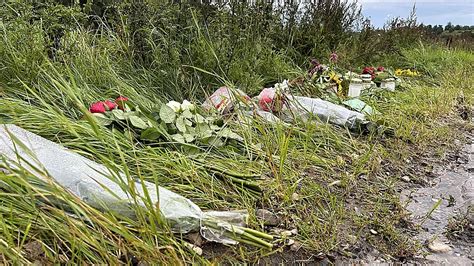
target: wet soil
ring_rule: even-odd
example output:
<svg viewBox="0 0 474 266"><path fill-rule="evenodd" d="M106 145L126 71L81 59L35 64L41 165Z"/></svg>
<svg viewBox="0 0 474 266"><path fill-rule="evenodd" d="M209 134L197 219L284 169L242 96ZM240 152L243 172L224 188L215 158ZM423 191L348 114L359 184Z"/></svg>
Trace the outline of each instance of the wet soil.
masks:
<svg viewBox="0 0 474 266"><path fill-rule="evenodd" d="M429 185L421 188L403 190L401 194L401 200L406 203L406 208L411 214L411 222L415 224L419 230L414 236L423 246L423 262L427 263L455 265L472 265L474 261L474 250L472 232L474 225L471 220L474 203L474 134L467 132L465 144L462 149L449 155L451 163L447 165L437 165L434 169L435 177L429 181ZM440 250L433 246L437 243L442 245L446 249Z"/></svg>
<svg viewBox="0 0 474 266"><path fill-rule="evenodd" d="M411 235L413 239L418 241L422 246L418 255L400 260L379 252L375 247L368 247L368 251L357 259L351 259L338 257L335 262L336 265L352 265L389 263L390 264L404 263L419 265L474 265L474 130L472 126L474 122L474 117L469 128L459 129L459 135L456 139L453 147L441 160L432 154L426 154L407 162L406 172L419 174L418 178L408 179L401 186L400 199L410 216L406 221L406 232Z"/></svg>

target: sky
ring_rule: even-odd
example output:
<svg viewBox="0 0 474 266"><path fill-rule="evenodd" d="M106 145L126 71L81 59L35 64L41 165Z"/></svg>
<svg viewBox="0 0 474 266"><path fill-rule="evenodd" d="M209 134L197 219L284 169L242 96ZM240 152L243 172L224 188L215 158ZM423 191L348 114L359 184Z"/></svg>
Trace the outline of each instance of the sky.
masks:
<svg viewBox="0 0 474 266"><path fill-rule="evenodd" d="M453 25L474 25L474 0L451 0L449 1L441 0L360 0L358 1L362 6L362 11L365 16L370 18L372 24L378 27L382 27L389 18L400 17L408 17L414 4L416 3L416 8L417 20L419 23L436 25L444 25L451 21Z"/></svg>

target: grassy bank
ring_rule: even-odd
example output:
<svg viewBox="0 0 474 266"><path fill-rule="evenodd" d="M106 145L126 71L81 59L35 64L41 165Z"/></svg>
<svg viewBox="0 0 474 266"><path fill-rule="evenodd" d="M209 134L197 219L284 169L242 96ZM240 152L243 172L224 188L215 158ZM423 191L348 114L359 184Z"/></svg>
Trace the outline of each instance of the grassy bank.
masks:
<svg viewBox="0 0 474 266"><path fill-rule="evenodd" d="M20 77L11 77L10 84L2 87L0 113L2 123L13 123L63 145L112 168L121 170L133 176L151 180L191 199L204 209L247 209L251 215L251 227L265 230L253 215L256 208L264 208L279 214L284 229L298 229L298 235L293 237L303 245L303 250L313 253L351 252L351 248L340 249L347 244L351 247L367 242L396 257L415 255L417 248L401 225L406 214L398 199L397 188L401 176L408 174L416 178L419 173L407 173L405 168L406 160L436 145L450 143L457 130L451 124L438 122L456 115L457 105L473 106L473 73L469 67L474 61L473 54L422 47L406 51L404 60L415 63L426 72L422 80L408 81L400 91L367 96L366 100L382 113L376 119L395 129L395 137L386 137L379 135L355 135L343 129L323 124L300 124L288 128L255 123L256 130L246 130L244 134L249 142L260 142L266 155L276 155L278 159L250 160L246 155L202 153L202 158L237 172L261 173L265 178L259 181L264 190L263 198L252 197L198 164L184 152L159 147L151 148L135 142L124 135L102 127L94 128L82 117L88 102L101 97L102 93L89 75L72 66L60 70L52 64L45 64L38 73L37 83L23 84ZM203 258L184 248L181 236L171 234L154 210L141 210L143 218L136 221L120 221L112 215L100 213L81 203L56 187L39 188L29 181L35 178L20 171L8 174L0 173L2 182L1 213L1 240L0 251L6 260L21 262L36 260L101 263L135 258L145 261L162 261L203 262ZM126 78L111 71L103 78L116 83L105 92L109 95L127 95L143 106L151 105L157 95L142 87L136 87ZM270 252L241 245L229 249L220 259L251 261ZM82 214L80 219L68 215L64 210L43 199L49 195L63 199L74 212ZM102 64L100 69L111 69L110 65ZM284 247L273 250L278 253Z"/></svg>
<svg viewBox="0 0 474 266"><path fill-rule="evenodd" d="M142 108L149 109L155 102L186 97L202 101L202 97L224 83L231 84L240 79L241 88L254 96L265 84L306 74L306 65L287 54L264 47L251 50L252 42L239 47L242 58L223 72L218 52L220 44L200 36L199 27L194 28L198 45L186 50L201 54L188 57L210 60L187 65L172 61L172 66L164 65L170 54L161 55L159 47L152 47L156 65L140 65L134 60L126 40L106 30L100 33L80 30L69 32L63 40L63 50L52 60L44 49L43 29L18 24L16 29L0 23L2 34L0 72L0 123L13 123L62 145L130 177L154 182L188 198L206 210L225 210L246 209L250 214L250 228L273 232L255 217L255 210L262 208L277 213L282 224L277 227L286 230L297 229L298 235L290 237L303 245L299 252L315 254L339 254L351 256L367 245L374 245L381 251L398 258L409 257L417 252L419 244L412 241L405 226L406 214L398 196L401 175L409 175L415 180L422 179L422 175L407 168L407 161L436 148L440 157L456 135L457 129L453 122L461 106L473 107L474 99L474 54L460 50L450 50L419 44L398 54L378 58L377 62L396 67L416 67L424 75L419 79L406 79L402 88L393 93L381 92L362 98L382 113L370 119L394 129L394 137L376 133L361 135L327 124L312 123L291 125L287 127L254 121L251 128L236 124L231 127L243 136L247 143L262 144L257 159L247 153L202 151L197 157L229 172L262 176L257 181L264 193L257 197L224 178L183 150L168 147L166 143L148 146L124 134L95 124L85 116L90 103L100 99L126 95ZM212 245L204 246L206 256L198 256L184 244L184 236L173 234L153 206L138 210L139 219L131 220L94 210L53 184L38 186L36 177L24 171L14 170L7 174L0 171L0 262L24 263L29 262L112 263L125 262L202 263L226 261L253 262L268 255L289 252L284 239L276 240L273 251L240 245L221 250ZM64 205L54 204L59 198Z"/></svg>

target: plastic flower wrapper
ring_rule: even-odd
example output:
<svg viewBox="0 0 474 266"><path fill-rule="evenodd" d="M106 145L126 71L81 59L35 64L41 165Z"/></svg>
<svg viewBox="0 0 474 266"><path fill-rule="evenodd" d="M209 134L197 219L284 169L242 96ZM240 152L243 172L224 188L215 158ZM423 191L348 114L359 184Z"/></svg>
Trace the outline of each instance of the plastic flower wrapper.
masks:
<svg viewBox="0 0 474 266"><path fill-rule="evenodd" d="M288 109L283 109L287 123L295 119L301 119L304 121L312 120L316 119L324 123L330 123L355 130L369 123L364 114L350 110L342 106L317 98L313 98L297 96L288 96Z"/></svg>
<svg viewBox="0 0 474 266"><path fill-rule="evenodd" d="M250 97L242 91L238 89L231 89L224 86L215 91L210 97L208 97L202 105L203 109L209 111L213 109L217 110L219 113L224 114L230 113L231 111L242 104L248 104L250 101Z"/></svg>
<svg viewBox="0 0 474 266"><path fill-rule="evenodd" d="M263 239L271 239L271 236L244 227L247 219L246 212L227 211L221 212L203 212L196 204L184 197L150 182L137 180L120 173L115 172L102 165L90 160L59 145L14 125L0 125L0 162L7 161L7 169L14 169L28 172L45 182L53 181L89 205L97 209L132 219L136 219L137 211L156 206L170 226L173 232L180 233L187 233L199 230L205 239L226 244L246 243L261 247L271 248L273 246ZM131 195L137 195L134 199Z"/></svg>
<svg viewBox="0 0 474 266"><path fill-rule="evenodd" d="M415 77L420 76L419 72L415 70L407 69L396 69L394 75L398 77L406 76L409 77Z"/></svg>
<svg viewBox="0 0 474 266"><path fill-rule="evenodd" d="M338 96L342 96L343 94L342 89L343 91L342 82L343 84L343 79L341 75L335 72L331 72L329 76L330 77L330 81L335 83L336 85L336 92Z"/></svg>

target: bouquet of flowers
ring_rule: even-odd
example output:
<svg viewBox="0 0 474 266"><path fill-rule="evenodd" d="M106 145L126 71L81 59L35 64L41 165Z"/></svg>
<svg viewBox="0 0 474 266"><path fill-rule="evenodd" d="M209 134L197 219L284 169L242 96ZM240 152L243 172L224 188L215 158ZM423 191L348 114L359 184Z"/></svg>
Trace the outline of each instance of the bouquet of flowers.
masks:
<svg viewBox="0 0 474 266"><path fill-rule="evenodd" d="M225 145L227 141L231 140L242 141L243 139L229 128L225 126L223 120L216 116L204 116L193 103L185 100L181 103L175 101L171 101L165 104L159 103L155 109L151 112L147 112L130 102L128 98L120 96L113 102L109 100L92 103L89 110L98 120L102 125L120 127L124 128L127 125L131 126L135 133L139 134L139 139L146 141L154 141L160 139L167 141L173 141L179 143L189 143L218 146L219 147Z"/></svg>
<svg viewBox="0 0 474 266"><path fill-rule="evenodd" d="M159 103L151 112L143 110L138 106L134 105L128 98L121 96L114 101L109 100L96 102L90 105L89 110L99 123L105 126L121 129L124 133L145 143L156 144L161 143L181 145L185 148L190 148L198 146L215 147L219 148L228 145L230 145L238 148L243 146L243 138L226 125L221 117L204 113L192 103L186 100L181 103L175 101L171 101L165 104ZM243 187L254 195L260 194L261 190L260 186L252 180L260 176L253 174L242 174L234 173L199 160L193 157L194 162L220 177L223 177L233 183L238 185L238 190Z"/></svg>

